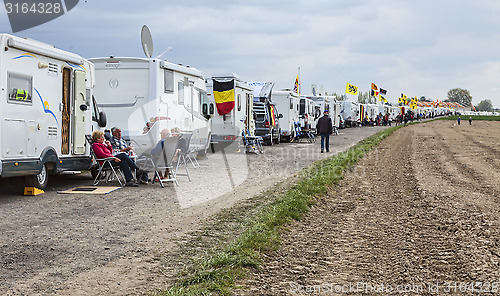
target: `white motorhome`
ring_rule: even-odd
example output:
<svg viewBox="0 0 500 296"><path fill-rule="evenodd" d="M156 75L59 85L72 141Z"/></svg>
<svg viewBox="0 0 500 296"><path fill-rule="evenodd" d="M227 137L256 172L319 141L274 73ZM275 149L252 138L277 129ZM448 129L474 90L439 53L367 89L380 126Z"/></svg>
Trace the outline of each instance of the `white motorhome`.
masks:
<svg viewBox="0 0 500 296"><path fill-rule="evenodd" d="M2 101L0 111L1 117L0 174L1 178L19 176L26 176L27 185L44 189L47 185L49 173L60 173L67 171L87 170L91 167L90 149L86 142L85 135L91 134L93 127L92 120L100 121L100 126L105 126L105 116L97 111L92 95L95 80L93 64L76 54L58 49L51 45L36 41L7 34L0 34L0 43L2 50L0 57L0 77Z"/></svg>
<svg viewBox="0 0 500 296"><path fill-rule="evenodd" d="M323 112L326 110L330 111L329 109L330 107L328 98L327 98L323 96L309 96L305 97L308 98L313 101L314 109L314 121L312 124L312 129L315 130L317 122L322 115L323 117Z"/></svg>
<svg viewBox="0 0 500 296"><path fill-rule="evenodd" d="M312 99L305 97L301 96L300 98L299 115L299 119L300 127L303 129L309 130L313 121L314 117L314 104L312 100Z"/></svg>
<svg viewBox="0 0 500 296"><path fill-rule="evenodd" d="M237 75L233 73L234 74L215 75L207 79L206 83L208 100L211 105L215 105L215 100L213 94L213 80L220 82L226 82L234 80L234 90L235 106L230 112L224 115L219 115L217 111L213 112L215 113L211 119L211 132L212 134L211 143L215 145L226 145L241 139L242 133L244 131L248 131L248 135L254 136L255 122L253 111L253 88L241 80Z"/></svg>
<svg viewBox="0 0 500 296"><path fill-rule="evenodd" d="M367 113L368 117L367 119L371 122L375 122L377 115L379 115L380 111L379 110L379 105L375 104L365 104L365 112Z"/></svg>
<svg viewBox="0 0 500 296"><path fill-rule="evenodd" d="M280 113L284 116L279 119L280 123L281 135L281 142L285 141L289 142L295 135L295 122L298 122L300 117L299 113L300 99L299 95L291 90L287 89L283 90L277 91L272 90L272 95L273 101L276 105Z"/></svg>
<svg viewBox="0 0 500 296"><path fill-rule="evenodd" d="M346 126L347 127L352 127L360 125L360 104L356 102L346 101L341 101L340 104L340 113L343 119Z"/></svg>
<svg viewBox="0 0 500 296"><path fill-rule="evenodd" d="M193 132L190 143L190 148L194 147L197 151L206 152L210 142L210 114L214 114L213 105L209 106L206 90L205 80L200 71L192 67L175 64L168 61L154 58L119 57L111 57L107 58L93 58L89 60L95 64L96 87L94 92L100 106L106 113L109 125L121 127L123 137L132 143L139 154L153 147L160 139L160 131L165 128L179 127L183 131Z"/></svg>
<svg viewBox="0 0 500 296"><path fill-rule="evenodd" d="M327 97L329 104L330 116L332 120L332 126L338 129L340 128L340 124L343 120L341 117L341 103L336 101L335 97L331 96Z"/></svg>

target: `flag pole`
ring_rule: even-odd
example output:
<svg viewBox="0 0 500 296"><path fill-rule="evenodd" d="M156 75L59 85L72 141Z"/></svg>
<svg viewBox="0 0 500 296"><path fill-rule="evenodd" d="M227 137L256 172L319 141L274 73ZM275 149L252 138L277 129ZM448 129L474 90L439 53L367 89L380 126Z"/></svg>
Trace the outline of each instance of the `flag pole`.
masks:
<svg viewBox="0 0 500 296"><path fill-rule="evenodd" d="M300 98L301 90L301 84L300 71L300 67L298 67L298 79L299 77L298 82L298 94Z"/></svg>

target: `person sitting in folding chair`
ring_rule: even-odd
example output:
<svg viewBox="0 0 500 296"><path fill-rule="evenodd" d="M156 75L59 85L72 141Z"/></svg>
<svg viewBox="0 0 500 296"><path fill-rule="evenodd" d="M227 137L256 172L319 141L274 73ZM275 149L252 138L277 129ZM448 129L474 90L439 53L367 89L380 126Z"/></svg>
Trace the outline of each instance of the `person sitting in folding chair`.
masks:
<svg viewBox="0 0 500 296"><path fill-rule="evenodd" d="M94 131L92 134L92 138L94 142L92 145L92 148L97 158L101 159L110 157L114 157L115 166L119 166L124 174L126 182L126 186L138 187L138 185L133 178L131 170L136 170L142 172L131 159L127 154L122 152L114 154L112 146L110 142L104 138L104 133L101 131Z"/></svg>
<svg viewBox="0 0 500 296"><path fill-rule="evenodd" d="M187 144L185 139L184 138L180 138L179 140L178 147L176 155L176 157L179 152L188 153L187 148ZM181 131L179 127L173 127L171 131L171 136L179 136L181 135Z"/></svg>
<svg viewBox="0 0 500 296"><path fill-rule="evenodd" d="M109 140L111 144L113 149L116 153L121 152L128 153L129 156L134 155L135 155L134 151L134 147L132 145L128 145L126 141L122 137L120 128L115 126L111 128L111 135L112 135ZM136 178L140 183L141 184L148 184L149 179L148 177L148 173L149 172L145 171L140 174L139 175L139 171L136 171Z"/></svg>
<svg viewBox="0 0 500 296"><path fill-rule="evenodd" d="M160 135L161 133L161 138L160 140L155 147L151 150L151 154L154 158L155 163L156 162L163 150L164 146L164 140L169 137L173 137L171 131L167 128L161 130ZM170 172L168 168L166 168L164 174L161 173L163 172L158 172L160 179L168 179L169 177Z"/></svg>
<svg viewBox="0 0 500 296"><path fill-rule="evenodd" d="M164 182L174 181L177 186L176 172L173 164L173 160L179 149L177 149L180 137L172 135L169 129L164 129L160 132L161 138L157 144L150 152L150 156L146 159L146 163L151 164L155 172L153 178L152 183L159 181L162 187L164 187ZM162 169L166 170L164 174L159 171Z"/></svg>

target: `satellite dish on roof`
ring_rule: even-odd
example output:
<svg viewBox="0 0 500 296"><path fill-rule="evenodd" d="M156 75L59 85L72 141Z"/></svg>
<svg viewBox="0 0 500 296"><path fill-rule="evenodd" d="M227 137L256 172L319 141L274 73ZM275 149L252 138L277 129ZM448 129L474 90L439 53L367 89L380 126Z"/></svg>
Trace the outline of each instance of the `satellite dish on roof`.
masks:
<svg viewBox="0 0 500 296"><path fill-rule="evenodd" d="M313 84L311 85L312 91L313 96L316 96L317 94L317 85L315 84Z"/></svg>
<svg viewBox="0 0 500 296"><path fill-rule="evenodd" d="M141 41L144 53L145 53L146 57L151 58L153 53L153 42L151 33L147 25L143 25L142 29L141 30Z"/></svg>

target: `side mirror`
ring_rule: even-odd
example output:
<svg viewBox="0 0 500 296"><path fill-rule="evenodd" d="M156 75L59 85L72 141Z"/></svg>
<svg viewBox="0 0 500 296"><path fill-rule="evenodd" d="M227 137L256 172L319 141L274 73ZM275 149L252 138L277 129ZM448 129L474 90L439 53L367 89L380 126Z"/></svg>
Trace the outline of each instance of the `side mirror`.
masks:
<svg viewBox="0 0 500 296"><path fill-rule="evenodd" d="M283 118L283 114L278 114L278 118Z"/></svg>
<svg viewBox="0 0 500 296"><path fill-rule="evenodd" d="M98 123L99 127L105 127L107 123L107 118L105 113L104 112L100 112L99 114Z"/></svg>
<svg viewBox="0 0 500 296"><path fill-rule="evenodd" d="M214 105L213 103L210 103L209 110L210 115L214 115L215 114L215 110Z"/></svg>

